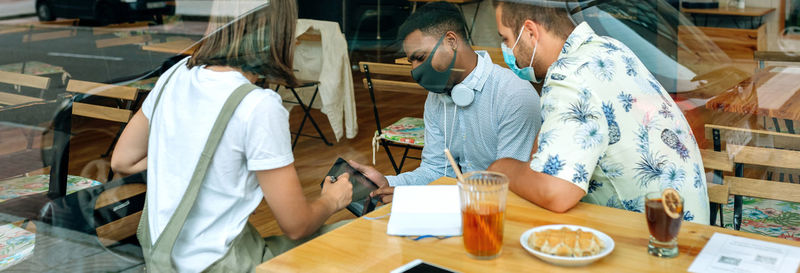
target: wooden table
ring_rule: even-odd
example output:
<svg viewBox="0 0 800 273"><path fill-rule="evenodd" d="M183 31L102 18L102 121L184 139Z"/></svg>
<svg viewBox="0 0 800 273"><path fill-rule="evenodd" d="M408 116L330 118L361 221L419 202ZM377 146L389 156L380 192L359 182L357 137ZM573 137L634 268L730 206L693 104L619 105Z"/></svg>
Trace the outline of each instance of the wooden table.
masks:
<svg viewBox="0 0 800 273"><path fill-rule="evenodd" d="M712 98L705 103L707 108L721 111L744 114L753 114L771 118L776 124L776 128L783 127L778 125L778 119L786 121L786 128L789 133L796 133L793 125L795 120L800 120L800 67L768 67L741 82L730 89Z"/></svg>
<svg viewBox="0 0 800 273"><path fill-rule="evenodd" d="M567 213L557 214L536 206L512 193L508 194L502 254L499 258L487 261L473 260L466 255L461 236L441 240L432 238L416 241L406 238L386 235L388 219L370 220L360 218L338 229L323 235L258 266L256 272L388 272L415 259L420 259L462 272L539 272L562 271L638 272L644 271L685 272L713 234L718 232L800 247L800 242L791 241L687 222L683 223L678 239L680 254L677 258L667 259L650 256L647 252L649 233L644 214L585 203L581 203ZM537 226L550 224L570 224L586 226L602 231L614 239L616 246L611 254L598 262L587 267L573 268L557 267L544 262L526 252L519 243L519 238L524 231ZM369 218L389 214L391 205L387 205L369 214ZM451 178L441 178L432 184L454 184L455 180Z"/></svg>

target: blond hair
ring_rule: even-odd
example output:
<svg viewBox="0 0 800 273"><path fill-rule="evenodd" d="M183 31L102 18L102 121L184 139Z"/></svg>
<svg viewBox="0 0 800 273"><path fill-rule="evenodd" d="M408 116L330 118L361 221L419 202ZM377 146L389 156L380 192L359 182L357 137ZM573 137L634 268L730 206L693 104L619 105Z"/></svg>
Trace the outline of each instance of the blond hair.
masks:
<svg viewBox="0 0 800 273"><path fill-rule="evenodd" d="M269 4L260 6L234 20L231 16L221 15L211 16L211 26L221 26L206 36L187 64L189 68L196 66L212 65L227 66L238 68L242 71L264 76L268 81L294 85L297 81L293 73L294 35L297 18L297 9L295 0L270 0Z"/></svg>

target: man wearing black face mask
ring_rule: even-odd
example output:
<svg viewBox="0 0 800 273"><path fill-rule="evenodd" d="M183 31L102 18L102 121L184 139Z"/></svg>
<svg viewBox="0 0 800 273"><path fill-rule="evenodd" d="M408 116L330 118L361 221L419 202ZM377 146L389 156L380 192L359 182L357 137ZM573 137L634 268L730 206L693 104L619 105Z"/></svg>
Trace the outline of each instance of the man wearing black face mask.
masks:
<svg viewBox="0 0 800 273"><path fill-rule="evenodd" d="M413 69L412 76L421 86L430 91L425 104L425 143L420 167L413 171L386 177L373 168L350 161L350 164L381 186L372 196L381 195L384 202L390 202L394 185L425 185L442 176L456 177L442 150L449 148L462 172L485 170L495 160L506 157L527 161L541 120L539 113L539 97L529 82L519 79L509 70L494 64L485 51L474 52L466 40L465 23L462 15L454 5L444 2L434 2L417 9L400 28L398 38L403 41L403 48Z"/></svg>

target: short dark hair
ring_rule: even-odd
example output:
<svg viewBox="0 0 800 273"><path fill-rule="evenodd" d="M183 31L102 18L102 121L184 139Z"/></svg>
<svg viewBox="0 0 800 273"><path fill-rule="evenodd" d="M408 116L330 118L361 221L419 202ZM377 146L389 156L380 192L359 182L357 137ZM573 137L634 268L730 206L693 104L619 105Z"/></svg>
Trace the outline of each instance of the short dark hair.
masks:
<svg viewBox="0 0 800 273"><path fill-rule="evenodd" d="M467 39L466 24L464 17L458 8L454 5L447 2L440 1L429 3L419 8L407 18L405 22L399 27L397 39L403 41L411 33L417 30L429 35L436 36L442 36L449 31L453 31L463 39Z"/></svg>
<svg viewBox="0 0 800 273"><path fill-rule="evenodd" d="M519 1L513 1L493 0L493 6L502 8L502 24L511 28L514 34L517 35L524 24L524 20L531 20L543 26L546 30L551 32L562 39L566 39L571 33L575 27L572 21L569 17L566 4L567 0L563 0L565 4L564 8L552 7L541 5L520 3Z"/></svg>

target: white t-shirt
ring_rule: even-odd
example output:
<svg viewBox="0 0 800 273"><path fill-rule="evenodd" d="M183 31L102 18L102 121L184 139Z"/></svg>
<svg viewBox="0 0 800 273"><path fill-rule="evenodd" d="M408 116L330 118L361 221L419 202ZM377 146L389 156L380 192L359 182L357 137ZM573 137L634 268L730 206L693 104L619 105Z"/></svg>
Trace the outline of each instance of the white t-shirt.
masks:
<svg viewBox="0 0 800 273"><path fill-rule="evenodd" d="M254 172L284 167L293 162L288 121L288 113L281 104L281 99L273 90L257 89L246 96L234 113L215 153L194 205L176 242L173 252L173 260L179 272L199 272L224 255L235 237L241 232L249 216L264 197ZM199 67L188 69L182 61L164 73L142 106L143 113L150 120L151 128L148 146L148 183L147 187L150 235L154 244L173 214L186 190L211 129L225 101L236 88L249 81L239 72L217 72ZM153 119L152 114L155 101L167 76L178 68L166 86Z"/></svg>

